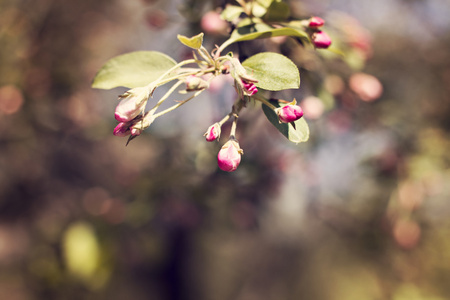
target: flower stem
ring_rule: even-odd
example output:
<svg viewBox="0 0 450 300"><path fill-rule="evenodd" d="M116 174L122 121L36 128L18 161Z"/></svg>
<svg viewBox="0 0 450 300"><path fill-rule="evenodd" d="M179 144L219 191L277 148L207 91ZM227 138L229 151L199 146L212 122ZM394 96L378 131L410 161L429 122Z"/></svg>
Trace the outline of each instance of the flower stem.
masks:
<svg viewBox="0 0 450 300"><path fill-rule="evenodd" d="M235 139L236 134L237 122L241 109L245 106L245 104L242 100L238 100L233 106L232 112L228 115L228 118L232 116L234 117L232 124L232 126L230 132L230 139Z"/></svg>
<svg viewBox="0 0 450 300"><path fill-rule="evenodd" d="M230 113L223 118L223 119L218 122L219 125L221 126L231 117L233 113L232 112Z"/></svg>
<svg viewBox="0 0 450 300"><path fill-rule="evenodd" d="M184 104L196 97L205 90L200 90L196 92L195 92L192 96L183 101L180 102L175 105L164 110L159 113L154 115L154 119L155 118L159 117L165 114L174 110Z"/></svg>
<svg viewBox="0 0 450 300"><path fill-rule="evenodd" d="M263 97L258 95L254 95L253 97L254 99L259 101L271 108L273 110L274 110L278 107L276 107L272 104L268 100Z"/></svg>
<svg viewBox="0 0 450 300"><path fill-rule="evenodd" d="M199 54L208 62L209 62L210 65L214 65L214 61L213 59L204 46L201 46L198 50Z"/></svg>
<svg viewBox="0 0 450 300"><path fill-rule="evenodd" d="M163 81L161 80L175 70L179 68L184 65L188 64L195 63L198 61L194 59L190 59L181 62L177 64L171 68L159 77L159 78L147 85L147 87L151 88L151 90L150 94L152 94L154 90L157 87L168 82L170 82L166 80ZM170 81L175 79L177 79L177 77L173 77Z"/></svg>
<svg viewBox="0 0 450 300"><path fill-rule="evenodd" d="M176 89L177 88L184 82L180 80L171 87L165 94L157 103L149 112L151 114L153 114L162 103L173 93Z"/></svg>
<svg viewBox="0 0 450 300"><path fill-rule="evenodd" d="M160 81L157 86L162 85L163 85L169 82L177 79L181 79L182 77L186 77L190 75L195 75L200 76L205 74L214 72L215 70L215 68L211 67L212 68L204 69L205 70L195 69L193 68L185 71L187 71L186 73L182 73L172 77L170 77Z"/></svg>
<svg viewBox="0 0 450 300"><path fill-rule="evenodd" d="M216 53L217 56L219 56L223 50L234 42L234 39L232 38L230 38L224 42L218 49Z"/></svg>
<svg viewBox="0 0 450 300"><path fill-rule="evenodd" d="M233 118L232 126L230 132L230 139L236 139L235 137L236 133L237 123L238 115L234 115L234 120Z"/></svg>

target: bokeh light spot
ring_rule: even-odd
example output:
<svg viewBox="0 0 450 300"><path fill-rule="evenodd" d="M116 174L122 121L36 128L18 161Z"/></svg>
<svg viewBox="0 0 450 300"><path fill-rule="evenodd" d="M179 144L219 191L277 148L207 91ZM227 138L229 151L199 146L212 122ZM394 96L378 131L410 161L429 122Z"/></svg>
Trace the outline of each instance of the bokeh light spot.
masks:
<svg viewBox="0 0 450 300"><path fill-rule="evenodd" d="M9 115L13 114L19 111L23 104L24 100L22 93L18 88L12 85L5 85L0 88L0 114Z"/></svg>

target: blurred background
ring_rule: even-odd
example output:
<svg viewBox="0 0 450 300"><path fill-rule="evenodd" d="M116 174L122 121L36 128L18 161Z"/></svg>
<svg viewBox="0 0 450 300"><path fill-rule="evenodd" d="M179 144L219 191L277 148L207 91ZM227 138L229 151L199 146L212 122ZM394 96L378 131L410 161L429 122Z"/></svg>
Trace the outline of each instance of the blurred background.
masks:
<svg viewBox="0 0 450 300"><path fill-rule="evenodd" d="M346 53L345 58L324 50L313 53L304 51L295 40L281 38L262 40L236 46L242 57L262 50L275 51L289 56L299 66L302 80L300 90L281 93L282 98L299 100L311 129L310 141L294 146L274 129L257 105L250 105L240 117L237 137L245 153L238 171L228 174L217 169L216 155L222 143L206 143L202 135L208 127L228 113L235 97L233 88L217 84L211 92L157 121L141 136L125 147L126 139L112 136L117 96L126 89L94 90L89 86L98 69L111 57L135 50L159 50L180 61L191 53L176 40L176 34L192 35L206 31L205 46L210 49L226 40L226 32L212 11L226 1L176 0L96 0L61 1L0 0L0 298L12 300L45 299L181 299L234 300L279 299L344 300L358 299L431 300L450 299L450 64L450 6L447 0L404 0L362 1L353 0L289 1L293 16L307 18L316 14L327 20L326 30L333 39L333 46Z"/></svg>

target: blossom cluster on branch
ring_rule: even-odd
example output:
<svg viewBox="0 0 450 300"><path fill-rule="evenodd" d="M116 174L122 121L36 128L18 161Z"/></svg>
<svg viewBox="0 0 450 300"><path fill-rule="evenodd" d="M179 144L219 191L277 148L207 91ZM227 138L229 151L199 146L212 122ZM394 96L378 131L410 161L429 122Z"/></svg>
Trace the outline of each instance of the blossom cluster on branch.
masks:
<svg viewBox="0 0 450 300"><path fill-rule="evenodd" d="M263 112L271 123L292 142L299 143L309 139L309 127L303 118L303 111L295 99L288 101L277 99L268 99L267 92L300 88L300 76L298 68L288 57L275 52L262 52L241 61L236 53L230 52L223 54L225 49L234 43L279 36L291 36L298 40L303 48L325 49L331 46L331 38L323 29L325 22L322 18L315 16L302 20L291 19L287 14L280 15L273 12L288 11L284 2L273 0L261 2L255 1L238 1L239 5L228 5L219 17L235 26L228 39L221 45L209 52L203 45L204 33L191 37L178 35L179 42L192 49L192 57L178 63L163 53L152 51L142 51L121 55L110 60L101 68L94 80L93 86L97 88L112 88L118 86L125 86L131 88L119 97L120 101L115 110L115 119L119 122L113 132L115 136L128 137L128 142L137 137L159 117L174 110L195 98L210 87L210 83L215 77L229 75L233 78L236 100L230 111L220 120L216 120L204 133L207 142L218 141L221 136L223 123L232 122L230 133L217 156L219 168L227 172L235 171L240 163L243 151L240 147L236 134L237 125L240 112L251 100L262 103ZM158 109L175 91L187 97L164 110ZM156 89L165 84L172 84L166 93L156 101L151 100ZM145 110L149 102L153 102L151 109ZM213 31L214 25L208 26L208 31Z"/></svg>

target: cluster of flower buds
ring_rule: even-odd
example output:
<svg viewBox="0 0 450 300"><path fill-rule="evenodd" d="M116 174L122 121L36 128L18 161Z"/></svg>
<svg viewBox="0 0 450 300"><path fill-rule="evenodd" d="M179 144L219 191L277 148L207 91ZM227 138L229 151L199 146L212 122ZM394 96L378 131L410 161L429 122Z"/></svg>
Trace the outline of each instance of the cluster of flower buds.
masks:
<svg viewBox="0 0 450 300"><path fill-rule="evenodd" d="M234 117L229 139L222 147L217 156L218 165L221 170L228 172L232 172L236 170L240 163L243 151L240 147L238 142L235 138L237 119L240 109L245 105L246 97L250 97L256 94L258 90L255 84L259 81L250 76L237 58L229 57L227 58L228 64L224 66L224 70L230 73L235 83L235 89L239 96L238 102L233 106L233 110L219 122L216 123L210 126L204 135L206 139L206 141L211 142L219 139L221 132L221 127L223 123L227 121L230 117Z"/></svg>
<svg viewBox="0 0 450 300"><path fill-rule="evenodd" d="M236 123L237 118L235 118L231 131L229 140L223 145L217 156L218 164L219 168L224 171L231 172L236 170L240 163L243 151L240 147L238 142L235 137ZM303 117L303 111L301 107L297 105L295 98L293 101L281 107L276 108L265 100L266 104L270 105L278 117L280 123L290 123L298 120ZM210 126L204 135L207 141L210 142L217 140L220 136L221 132L221 125L232 115L237 116L238 109L234 108L232 112L221 121Z"/></svg>
<svg viewBox="0 0 450 300"><path fill-rule="evenodd" d="M161 99L150 112L145 113L145 108L149 98L152 94L153 88L152 86L146 86L144 87L139 87L131 89L118 97L120 101L115 110L115 119L120 122L115 128L113 132L115 136L123 137L131 135L133 137L140 135L143 130L151 125L155 118L154 113L157 108L165 99ZM209 83L200 77L193 75L185 77L184 81L186 88L185 92L189 92L193 91L200 92L209 87Z"/></svg>
<svg viewBox="0 0 450 300"><path fill-rule="evenodd" d="M229 172L235 171L239 165L241 160L241 156L244 150L240 149L238 141L234 137L234 132L233 132L229 139L222 147L217 156L218 164L219 168L224 171ZM215 123L209 127L207 131L204 135L207 142L212 142L219 139L221 132L221 123Z"/></svg>
<svg viewBox="0 0 450 300"><path fill-rule="evenodd" d="M222 74L230 74L233 79L238 98L231 111L221 120L210 126L204 135L207 142L211 142L220 139L222 125L229 119L233 120L228 140L221 148L217 156L218 165L221 170L228 172L235 171L239 166L243 152L236 138L236 130L238 117L241 110L248 102L250 98L258 100L267 105L277 114L280 123L291 123L303 117L303 111L297 104L295 100L280 107L276 107L267 100L259 95L257 86L258 80L248 73L239 60L230 54L223 56L210 56L202 46L198 49L199 54L204 60L203 65L194 54L194 59L185 61L175 66L155 81L144 87L133 88L118 97L120 101L115 110L115 118L119 123L115 128L113 134L120 137L130 136L129 141L142 133L144 129L150 126L156 118L169 112L197 96L204 90L209 88L211 79ZM156 112L160 105L184 83L187 88L183 91L178 91L182 94L193 91L193 95L171 107L157 113ZM147 103L157 86L170 82L175 79L179 80L159 100L150 111L145 111ZM184 73L180 72L174 77L165 78L171 71L189 63L198 63L200 68L196 70L189 69ZM317 18L310 21L310 26L314 31L323 24L323 19ZM210 75L208 80L203 79L204 75ZM210 68L204 67L205 61Z"/></svg>
<svg viewBox="0 0 450 300"><path fill-rule="evenodd" d="M120 102L117 106L115 112L115 119L120 122L128 122L132 120L137 116L142 113L149 97L149 92L148 88L144 87L139 87L130 90L123 94L119 96Z"/></svg>
<svg viewBox="0 0 450 300"><path fill-rule="evenodd" d="M140 130L138 126L135 126L142 120L142 116L139 116L134 119L128 122L120 122L114 129L113 134L116 136L120 137L124 137L130 135L140 135L142 130Z"/></svg>
<svg viewBox="0 0 450 300"><path fill-rule="evenodd" d="M331 44L331 38L328 36L329 35L320 29L325 23L325 22L322 18L315 16L309 19L309 21L308 26L311 31L311 39L316 48L324 49L328 48Z"/></svg>
<svg viewBox="0 0 450 300"><path fill-rule="evenodd" d="M136 136L140 135L143 129L149 125L145 126L149 121L143 118L143 113L150 94L150 89L146 87L139 87L130 90L119 96L120 101L115 110L115 119L120 122L114 129L113 134L120 137L124 137L129 135Z"/></svg>
<svg viewBox="0 0 450 300"><path fill-rule="evenodd" d="M229 172L235 171L239 165L241 160L241 156L244 150L240 149L238 141L234 138L235 130L235 122L231 131L229 140L224 144L219 152L217 157L218 161L218 165L221 170ZM228 115L220 122L214 124L209 127L207 131L204 135L207 142L212 142L219 139L221 132L221 123L228 119Z"/></svg>

